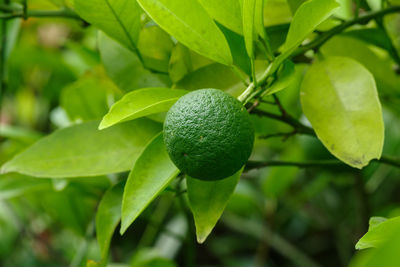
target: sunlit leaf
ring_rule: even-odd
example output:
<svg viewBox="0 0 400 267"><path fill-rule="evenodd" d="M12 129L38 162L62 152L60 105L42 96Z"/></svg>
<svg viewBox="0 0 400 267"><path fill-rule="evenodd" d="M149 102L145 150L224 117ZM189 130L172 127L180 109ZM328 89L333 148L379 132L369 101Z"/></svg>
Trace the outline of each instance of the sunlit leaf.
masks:
<svg viewBox="0 0 400 267"><path fill-rule="evenodd" d="M389 241L396 232L400 227L400 217L397 217L389 219L373 217L370 220L370 226L368 232L359 240L355 246L356 249L364 249L373 247L377 248L382 246L385 242Z"/></svg>
<svg viewBox="0 0 400 267"><path fill-rule="evenodd" d="M157 24L167 32L173 36L179 41L200 54L212 59L223 64L232 65L232 57L230 53L229 47L222 33L203 7L195 0L137 0L143 8Z"/></svg>
<svg viewBox="0 0 400 267"><path fill-rule="evenodd" d="M211 17L215 19L215 20L229 29L239 34L242 34L242 18L240 2L242 0L199 0L200 3L205 9Z"/></svg>
<svg viewBox="0 0 400 267"><path fill-rule="evenodd" d="M144 89L136 90L127 94L120 100L113 105L108 113L104 117L100 124L99 129L104 129L118 123L161 112L167 111L180 97L189 92L190 91L164 88L146 88Z"/></svg>
<svg viewBox="0 0 400 267"><path fill-rule="evenodd" d="M142 118L116 126L102 131L97 130L99 121L94 121L76 125L59 130L41 139L26 150L16 156L2 167L2 172L17 172L33 176L58 178L90 176L95 176L125 171L129 170L144 148L148 141L161 131L161 125L150 120Z"/></svg>
<svg viewBox="0 0 400 267"><path fill-rule="evenodd" d="M151 202L156 198L158 194L162 192L171 181L178 175L179 171L171 161L168 155L163 140L162 132L154 138L147 146L136 162L129 176L124 190L122 206L122 222L120 231L122 235L132 223Z"/></svg>
<svg viewBox="0 0 400 267"><path fill-rule="evenodd" d="M331 15L337 7L339 7L338 3L334 0L309 0L301 5L297 10L290 25L289 31L283 49L284 53L288 53L299 46L314 29Z"/></svg>
<svg viewBox="0 0 400 267"><path fill-rule="evenodd" d="M74 5L75 9L80 16L87 21L100 29L132 51L137 51L137 43L141 26L140 23L140 16L142 11L136 1L126 0L111 1L107 0L74 0Z"/></svg>
<svg viewBox="0 0 400 267"><path fill-rule="evenodd" d="M369 163L371 159L380 158L382 151L384 135L384 129L381 106L378 96L373 76L360 64L352 59L341 57L329 57L312 65L304 78L301 90L301 102L304 113L311 123L318 137L329 151L338 158L349 165L357 168L361 168Z"/></svg>

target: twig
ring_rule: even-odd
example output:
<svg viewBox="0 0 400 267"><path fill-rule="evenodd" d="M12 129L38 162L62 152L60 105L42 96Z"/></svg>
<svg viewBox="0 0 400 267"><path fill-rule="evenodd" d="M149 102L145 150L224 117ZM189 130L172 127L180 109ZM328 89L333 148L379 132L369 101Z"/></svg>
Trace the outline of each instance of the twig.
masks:
<svg viewBox="0 0 400 267"><path fill-rule="evenodd" d="M279 99L276 94L273 94L273 96L274 100L280 111L282 116L285 117L288 115L286 111L283 107Z"/></svg>
<svg viewBox="0 0 400 267"><path fill-rule="evenodd" d="M25 14L23 10L19 10L13 9L10 13L0 14L0 19L2 19L6 20L6 19L35 17L45 18L46 17L58 17L74 19L78 20L82 20L76 13L69 9L59 10L51 11L53 10L26 10Z"/></svg>
<svg viewBox="0 0 400 267"><path fill-rule="evenodd" d="M309 135L314 136L315 136L315 134L314 130L310 127L303 124L288 114L286 114L286 116L279 115L269 112L256 109L252 110L252 113L257 115L262 116L268 117L272 119L278 120L292 126L296 131L296 133Z"/></svg>
<svg viewBox="0 0 400 267"><path fill-rule="evenodd" d="M277 137L283 137L283 139L281 140L285 141L292 136L296 135L298 131L294 130L290 132L285 132L279 133L269 134L257 137L260 139L267 139Z"/></svg>
<svg viewBox="0 0 400 267"><path fill-rule="evenodd" d="M302 46L295 51L291 56L292 57L303 54L309 50L314 50L318 48L334 36L348 28L354 25L359 24L365 24L372 20L376 18L382 17L388 14L400 12L400 6L393 6L376 12L372 12L366 15L360 16L352 20L343 23L335 27L321 35L307 45Z"/></svg>
<svg viewBox="0 0 400 267"><path fill-rule="evenodd" d="M291 166L301 168L306 168L315 167L319 168L322 167L327 168L348 166L342 162L338 160L332 159L334 160L313 160L301 162L289 161L272 160L268 161L248 161L245 167L245 170L257 169L266 167L287 166Z"/></svg>

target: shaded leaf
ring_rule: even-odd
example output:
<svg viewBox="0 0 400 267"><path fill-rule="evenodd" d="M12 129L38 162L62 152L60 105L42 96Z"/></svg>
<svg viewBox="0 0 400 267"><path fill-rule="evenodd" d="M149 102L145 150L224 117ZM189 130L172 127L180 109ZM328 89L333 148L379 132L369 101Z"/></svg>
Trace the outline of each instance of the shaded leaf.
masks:
<svg viewBox="0 0 400 267"><path fill-rule="evenodd" d="M146 119L138 119L133 121L118 125L109 129L102 131L97 130L99 121L83 123L59 130L41 139L26 150L16 156L2 167L2 172L17 172L33 176L58 178L88 176L95 176L125 171L129 170L142 151L149 140L156 134L161 131L161 125L150 120Z"/></svg>
<svg viewBox="0 0 400 267"><path fill-rule="evenodd" d="M96 215L96 234L100 249L101 255L101 264L106 267L109 250L111 240L115 230L121 218L121 208L122 198L124 186L124 182L120 182L111 188L105 193L100 202Z"/></svg>
<svg viewBox="0 0 400 267"><path fill-rule="evenodd" d="M188 197L190 206L195 220L197 240L199 243L203 243L211 232L222 214L241 176L242 169L233 175L224 179L215 181L205 181L186 176Z"/></svg>
<svg viewBox="0 0 400 267"><path fill-rule="evenodd" d="M345 163L356 168L361 168L369 163L370 159L380 158L382 151L384 135L384 128L381 107L373 76L360 64L352 59L341 57L329 57L312 65L304 78L301 89L301 102L304 113L311 123L318 137L330 152Z"/></svg>
<svg viewBox="0 0 400 267"><path fill-rule="evenodd" d="M93 75L87 74L74 83L69 85L62 90L60 97L60 104L66 112L71 121L84 121L101 119L108 111L107 97L112 94L111 88L116 87L111 81L102 79Z"/></svg>
<svg viewBox="0 0 400 267"><path fill-rule="evenodd" d="M138 45L138 48L143 58L144 66L149 69L161 72L167 73L171 52L174 46L174 44L170 36L158 26L154 25L143 28L140 34Z"/></svg>
<svg viewBox="0 0 400 267"><path fill-rule="evenodd" d="M136 54L130 51L103 33L100 32L98 38L99 48L104 66L109 76L118 87L125 92L140 88L151 87L169 87L170 83L168 75L156 74L144 68Z"/></svg>
<svg viewBox="0 0 400 267"><path fill-rule="evenodd" d="M52 190L51 180L38 179L18 174L6 174L0 176L0 200L14 198L28 193L37 191L42 190Z"/></svg>
<svg viewBox="0 0 400 267"><path fill-rule="evenodd" d="M295 79L296 78L295 73L295 67L294 63L289 60L286 60L282 65L281 69L279 70L277 75L278 75L277 79L266 91L266 95L270 95L276 93L289 87Z"/></svg>
<svg viewBox="0 0 400 267"><path fill-rule="evenodd" d="M136 162L129 176L124 190L122 206L122 222L120 232L122 235L126 230L148 205L156 198L158 194L162 192L171 181L178 175L179 171L171 161L167 153L163 140L163 135L161 133L152 139Z"/></svg>
<svg viewBox="0 0 400 267"><path fill-rule="evenodd" d="M200 54L210 58L220 63L228 65L232 65L232 59L228 45L222 33L203 7L195 0L137 0L143 8L156 23L167 32L173 36L182 43Z"/></svg>

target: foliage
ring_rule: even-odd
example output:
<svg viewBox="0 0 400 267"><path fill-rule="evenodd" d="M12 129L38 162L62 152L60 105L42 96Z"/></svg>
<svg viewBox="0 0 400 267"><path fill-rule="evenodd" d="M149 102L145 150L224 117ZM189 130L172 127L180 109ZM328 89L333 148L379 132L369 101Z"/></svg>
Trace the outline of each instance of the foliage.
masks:
<svg viewBox="0 0 400 267"><path fill-rule="evenodd" d="M400 1L394 0L133 0L0 0L0 234L0 261L3 266L213 266L395 266L400 259L398 253L400 246L398 195L400 171L400 74ZM202 88L215 88L234 96L248 112L255 129L256 138L251 157L237 173L218 181L203 181L181 173L169 157L163 138L163 125L166 113L180 97Z"/></svg>

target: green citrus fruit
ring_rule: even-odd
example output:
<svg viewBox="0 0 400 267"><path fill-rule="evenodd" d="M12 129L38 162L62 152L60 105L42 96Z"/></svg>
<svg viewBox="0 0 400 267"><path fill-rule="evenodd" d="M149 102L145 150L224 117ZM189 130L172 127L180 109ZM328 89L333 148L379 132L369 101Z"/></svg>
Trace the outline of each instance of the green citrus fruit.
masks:
<svg viewBox="0 0 400 267"><path fill-rule="evenodd" d="M222 179L231 176L241 168L247 161L251 153L254 141L254 130L250 120L250 117L243 105L236 99L230 95L220 90L212 89L200 89L187 94L180 98L171 108L168 112L164 124L164 141L170 158L179 169L192 177L204 180L213 180Z"/></svg>

